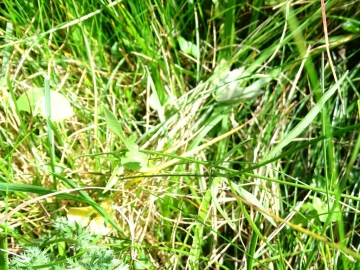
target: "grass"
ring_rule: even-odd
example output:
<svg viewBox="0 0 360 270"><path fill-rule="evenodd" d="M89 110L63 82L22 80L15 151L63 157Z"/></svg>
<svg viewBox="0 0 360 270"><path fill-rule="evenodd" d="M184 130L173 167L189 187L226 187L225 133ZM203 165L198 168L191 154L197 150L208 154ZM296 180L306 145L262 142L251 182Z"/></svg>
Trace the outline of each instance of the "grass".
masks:
<svg viewBox="0 0 360 270"><path fill-rule="evenodd" d="M11 1L5 0L0 6L1 63L0 84L0 192L1 199L0 232L0 269L189 269L359 269L358 211L359 207L359 117L358 66L359 9L356 1L327 1L325 5L318 1L297 2L283 1L156 1ZM75 113L59 122L53 116L63 116L67 101ZM17 100L21 97L35 103L26 110ZM251 99L243 99L246 91L256 91ZM54 101L53 90L66 98ZM39 97L32 99L33 89L41 89ZM325 30L322 14L326 14L326 26ZM40 108L42 115L33 113Z"/></svg>

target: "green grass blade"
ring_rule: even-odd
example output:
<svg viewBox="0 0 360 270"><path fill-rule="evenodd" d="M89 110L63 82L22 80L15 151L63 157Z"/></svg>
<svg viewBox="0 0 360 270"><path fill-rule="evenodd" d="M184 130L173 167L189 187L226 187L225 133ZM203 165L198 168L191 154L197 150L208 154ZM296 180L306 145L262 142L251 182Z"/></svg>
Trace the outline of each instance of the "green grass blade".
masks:
<svg viewBox="0 0 360 270"><path fill-rule="evenodd" d="M269 160L279 153L284 147L290 143L308 127L312 122L324 106L327 100L332 96L348 75L347 71L339 80L339 81L330 88L321 98L316 104L309 112L299 123L296 127L283 138L280 143L275 146L264 158L263 161Z"/></svg>

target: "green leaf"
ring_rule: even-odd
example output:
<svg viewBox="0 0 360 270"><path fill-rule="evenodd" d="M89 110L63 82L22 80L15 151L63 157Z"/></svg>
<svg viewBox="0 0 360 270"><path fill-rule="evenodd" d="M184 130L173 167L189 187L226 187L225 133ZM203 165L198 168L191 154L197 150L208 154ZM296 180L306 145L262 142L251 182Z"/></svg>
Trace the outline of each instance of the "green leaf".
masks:
<svg viewBox="0 0 360 270"><path fill-rule="evenodd" d="M179 45L181 50L185 53L193 56L196 58L198 58L200 54L199 50L197 45L189 41L188 41L181 36L178 39Z"/></svg>
<svg viewBox="0 0 360 270"><path fill-rule="evenodd" d="M136 136L132 135L127 139L127 140L125 144L125 145L129 152L138 152L139 147L138 146L135 142L136 140Z"/></svg>
<svg viewBox="0 0 360 270"><path fill-rule="evenodd" d="M133 151L131 152L127 152L124 157L122 157L120 158L121 162L122 165L127 169L134 171L144 171L148 170L147 163L148 165L148 158L146 154L137 151Z"/></svg>
<svg viewBox="0 0 360 270"><path fill-rule="evenodd" d="M320 221L325 223L328 218L329 208L328 209L329 205L331 207L334 205L331 203L330 202L328 206L328 203L323 201L319 198L318 197L314 197L313 200L313 206L314 208L317 212L319 216ZM331 221L336 221L340 220L341 216L341 212L339 208L340 207L336 207L335 211L333 212L331 217Z"/></svg>
<svg viewBox="0 0 360 270"><path fill-rule="evenodd" d="M32 113L34 110L39 99L43 98L44 96L44 90L40 88L36 88L23 93L17 100L17 106L20 111L25 111L29 113Z"/></svg>
<svg viewBox="0 0 360 270"><path fill-rule="evenodd" d="M343 29L349 32L354 33L359 33L360 31L360 22L355 20L349 20L345 22L342 26Z"/></svg>
<svg viewBox="0 0 360 270"><path fill-rule="evenodd" d="M43 88L36 88L29 90L22 94L16 101L18 109L21 111L25 111L36 115L40 114L42 116L46 118L45 98L45 94ZM62 121L72 116L73 114L73 110L71 105L69 101L65 96L60 93L50 90L50 99L51 117L51 121Z"/></svg>
<svg viewBox="0 0 360 270"><path fill-rule="evenodd" d="M280 70L273 70L268 73L270 74L261 75L263 74L255 74L250 77L251 74L246 71L244 67L242 67L231 70L229 64L225 59L221 59L214 71L217 76L215 78L212 82L212 86L215 90L214 95L214 99L219 103L231 104L235 104L247 99L253 98L263 93L262 86L268 83L279 76ZM249 86L247 86L248 82L252 78L259 78Z"/></svg>
<svg viewBox="0 0 360 270"><path fill-rule="evenodd" d="M309 223L312 223L312 225L319 225L320 223L319 216L315 209L314 208L313 204L308 202L302 205L299 213L296 213L292 221L295 224L300 224L304 227L307 227Z"/></svg>
<svg viewBox="0 0 360 270"><path fill-rule="evenodd" d="M148 158L146 154L139 152L139 146L135 143L136 137L132 134L127 140L123 132L120 124L117 120L115 116L108 110L104 107L105 113L105 118L107 123L109 127L122 141L125 145L128 151L125 154L125 156L120 157L120 161L122 166L123 166L127 169L134 171L145 171L149 168L147 166L148 162ZM108 184L109 186L115 182L115 176L112 183Z"/></svg>
<svg viewBox="0 0 360 270"><path fill-rule="evenodd" d="M117 165L114 169L110 177L108 182L105 187L105 190L101 193L106 193L109 189L113 188L113 187L118 181L118 176L121 171L123 168L121 165Z"/></svg>
<svg viewBox="0 0 360 270"><path fill-rule="evenodd" d="M158 112L159 118L162 123L165 122L165 107L161 105L159 98L159 97L156 91L154 91L155 87L154 85L152 88L153 89L152 92L149 97L148 102L148 103L150 107Z"/></svg>
<svg viewBox="0 0 360 270"><path fill-rule="evenodd" d="M139 152L139 148L137 144L135 143L136 139L135 135L131 135L128 139L126 143L126 148L130 151L126 153L124 157L121 157L121 161L122 165L126 168L134 171L138 171L147 170L148 158L146 154Z"/></svg>
<svg viewBox="0 0 360 270"><path fill-rule="evenodd" d="M122 142L126 145L126 141L127 141L122 129L122 127L121 125L114 115L105 107L104 108L105 114L105 118L106 122L110 129L112 131L120 138Z"/></svg>
<svg viewBox="0 0 360 270"><path fill-rule="evenodd" d="M115 42L111 48L110 51L112 56L116 57L117 58L122 58L122 56L120 52L120 44L117 42Z"/></svg>
<svg viewBox="0 0 360 270"><path fill-rule="evenodd" d="M57 190L50 189L38 186L24 184L6 183L0 183L0 191L3 192L17 192L32 193L40 195L45 195L53 193L55 193L55 197L59 198L63 198L68 200L72 200L80 202L84 202L89 203L89 201L87 201L83 198L77 195L75 195L68 193L64 193L56 194Z"/></svg>

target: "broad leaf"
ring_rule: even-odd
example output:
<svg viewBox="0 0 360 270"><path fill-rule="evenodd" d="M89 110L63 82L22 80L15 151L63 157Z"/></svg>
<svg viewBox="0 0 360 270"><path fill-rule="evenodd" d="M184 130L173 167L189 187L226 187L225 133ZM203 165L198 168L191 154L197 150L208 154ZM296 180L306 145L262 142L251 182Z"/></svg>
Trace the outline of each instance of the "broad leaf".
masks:
<svg viewBox="0 0 360 270"><path fill-rule="evenodd" d="M128 151L133 152L138 152L139 147L138 146L135 142L136 141L136 137L133 135L131 135L127 140L125 144L125 145L128 150Z"/></svg>
<svg viewBox="0 0 360 270"><path fill-rule="evenodd" d="M110 177L103 193L106 193L109 189L113 188L113 186L118 182L119 176L118 176L120 173L121 175L124 168L120 165L119 165L115 167Z"/></svg>
<svg viewBox="0 0 360 270"><path fill-rule="evenodd" d="M105 107L104 107L106 123L107 123L111 131L113 131L121 140L125 145L126 143L126 138L123 132L121 124L119 122L113 114Z"/></svg>
<svg viewBox="0 0 360 270"><path fill-rule="evenodd" d="M106 121L109 127L122 141L125 145L128 151L125 154L125 156L121 156L120 159L121 165L130 170L135 171L145 171L149 168L147 166L148 162L148 158L146 154L139 152L139 146L135 143L136 137L132 134L127 140L122 130L122 127L113 114L108 110L104 107ZM107 186L108 187L114 185L115 179L114 177Z"/></svg>
<svg viewBox="0 0 360 270"><path fill-rule="evenodd" d="M197 45L189 41L188 41L181 36L178 39L179 45L181 50L185 53L193 56L196 58L198 58L200 54L199 50Z"/></svg>
<svg viewBox="0 0 360 270"><path fill-rule="evenodd" d="M261 87L268 83L278 76L280 70L274 70L267 74L264 75L260 74L254 74L251 78L259 78L249 86L247 86L248 82L250 78L250 74L246 72L244 67L239 68L231 70L229 65L225 59L222 59L217 66L214 71L216 75L215 79L212 82L212 86L215 90L214 95L215 100L220 103L235 104L247 99L254 98L264 92Z"/></svg>
<svg viewBox="0 0 360 270"><path fill-rule="evenodd" d="M113 228L110 224L105 225L105 219L99 213L95 211L93 207L75 207L69 208L67 213L67 217L69 221L74 221L83 227L88 226L90 231L94 234L100 234L105 235L111 232ZM107 212L109 216L113 216L113 212L112 205L106 201L100 204L101 208Z"/></svg>
<svg viewBox="0 0 360 270"><path fill-rule="evenodd" d="M44 91L42 88L35 88L30 90L29 90L22 94L17 100L17 106L20 111L26 111L35 115L41 114L41 116L46 117L45 103L46 103ZM65 96L60 93L50 90L50 99L51 117L51 121L62 121L72 116L73 114L73 109L69 101Z"/></svg>
<svg viewBox="0 0 360 270"><path fill-rule="evenodd" d="M124 157L121 157L121 164L127 169L134 171L147 171L148 169L147 165L148 163L148 158L146 154L136 151L132 151L134 152L127 152Z"/></svg>
<svg viewBox="0 0 360 270"><path fill-rule="evenodd" d="M328 205L328 203L323 201L319 198L318 197L314 197L313 200L313 206L314 208L317 212L319 216L320 221L325 223L328 218L328 215L329 211L328 206L332 207L333 207L333 204L331 203ZM331 221L336 221L340 220L341 216L341 212L339 208L337 206L334 212L333 212L331 217Z"/></svg>

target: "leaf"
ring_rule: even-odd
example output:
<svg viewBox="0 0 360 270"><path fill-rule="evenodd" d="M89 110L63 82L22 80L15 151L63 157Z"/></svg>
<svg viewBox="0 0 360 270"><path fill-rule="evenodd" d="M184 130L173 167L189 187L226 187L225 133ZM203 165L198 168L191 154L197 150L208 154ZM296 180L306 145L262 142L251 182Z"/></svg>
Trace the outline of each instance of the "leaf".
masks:
<svg viewBox="0 0 360 270"><path fill-rule="evenodd" d="M159 98L156 91L152 91L152 92L149 97L148 102L150 107L158 112L158 113L160 120L162 123L165 122L165 110L164 106L161 105Z"/></svg>
<svg viewBox="0 0 360 270"><path fill-rule="evenodd" d="M147 170L148 158L146 154L139 152L139 147L135 142L137 138L133 135L126 139L121 126L114 115L108 110L104 107L106 121L109 127L122 141L125 145L128 151L124 154L126 155L119 158L122 166L133 171L138 171L142 172Z"/></svg>
<svg viewBox="0 0 360 270"><path fill-rule="evenodd" d="M108 183L107 183L105 188L102 193L104 194L105 193L115 185L118 181L118 175L122 173L123 167L120 165L119 165L115 167L109 179Z"/></svg>
<svg viewBox="0 0 360 270"><path fill-rule="evenodd" d="M279 76L280 72L280 69L275 69L271 70L268 74L255 74L250 77L251 74L246 71L244 66L230 71L229 65L225 59L222 59L216 67L213 73L216 75L214 80L212 80L212 86L215 90L214 97L216 101L220 103L231 104L235 104L247 99L255 98L256 97L264 92L261 88L263 86ZM249 86L247 86L249 80L255 78L259 78Z"/></svg>
<svg viewBox="0 0 360 270"><path fill-rule="evenodd" d="M319 216L315 209L314 208L313 204L308 202L308 203L303 204L300 209L300 212L295 214L295 215L292 220L293 223L296 224L300 224L304 227L307 227L309 223L312 223L312 225L319 225L320 223Z"/></svg>
<svg viewBox="0 0 360 270"><path fill-rule="evenodd" d="M136 138L134 135L131 135L127 140L125 144L125 145L128 150L128 151L133 152L138 152L138 150L139 148L137 144L135 144Z"/></svg>
<svg viewBox="0 0 360 270"><path fill-rule="evenodd" d="M122 56L120 52L120 44L117 42L116 41L110 49L110 51L111 55L117 58L122 58Z"/></svg>
<svg viewBox="0 0 360 270"><path fill-rule="evenodd" d="M215 92L214 97L216 101L220 103L231 104L235 104L240 102L246 99L253 98L259 95L263 92L260 87L265 84L272 80L272 76L266 76L256 81L250 86L246 87L246 82L249 78L250 74L246 72L244 66L230 71L230 68L227 63L225 59L222 59L215 69L213 73L218 74L212 82L212 87L215 88Z"/></svg>
<svg viewBox="0 0 360 270"><path fill-rule="evenodd" d="M100 234L105 235L111 232L112 227L109 223L106 227L105 224L105 219L97 212L93 209L90 205L89 207L73 207L69 208L67 213L67 217L69 221L74 221L80 225L84 227L89 226L90 231L94 234ZM100 205L111 217L113 214L112 205L106 201Z"/></svg>
<svg viewBox="0 0 360 270"><path fill-rule="evenodd" d="M40 114L41 116L46 117L45 100L45 96L43 88L35 88L30 90L29 90L22 94L16 101L19 111L25 111L36 115ZM50 90L50 99L51 117L51 121L62 121L72 116L73 114L73 109L69 101L65 96L60 93Z"/></svg>
<svg viewBox="0 0 360 270"><path fill-rule="evenodd" d="M199 49L197 45L191 42L186 40L186 39L181 36L178 39L179 45L181 50L185 53L193 56L196 58L198 58L200 54Z"/></svg>
<svg viewBox="0 0 360 270"><path fill-rule="evenodd" d="M131 135L128 140L127 140L125 145L128 150L123 158L122 156L121 159L121 164L126 168L135 171L145 171L149 168L147 166L148 162L148 158L146 154L139 152L139 148L137 144L135 144L136 138L134 135Z"/></svg>
<svg viewBox="0 0 360 270"><path fill-rule="evenodd" d="M148 163L148 159L147 155L138 151L134 151L130 152L127 152L124 157L122 157L120 158L121 162L122 165L127 169L134 171L147 171L148 169L147 165Z"/></svg>
<svg viewBox="0 0 360 270"><path fill-rule="evenodd" d="M354 33L359 33L360 31L360 22L352 19L353 20L347 20L342 26L343 29L349 32Z"/></svg>
<svg viewBox="0 0 360 270"><path fill-rule="evenodd" d="M120 138L122 142L126 145L126 138L123 132L121 124L119 122L113 114L105 107L104 106L105 115L105 119L111 131L112 131Z"/></svg>
<svg viewBox="0 0 360 270"><path fill-rule="evenodd" d="M313 206L319 216L318 216L321 222L326 222L328 218L329 209L328 207L329 205L331 209L333 206L333 204L331 202L328 206L328 203L323 201L319 198L318 197L314 197L313 200ZM331 221L336 221L340 220L341 216L341 213L339 207L336 207L335 211L333 212L331 217Z"/></svg>

